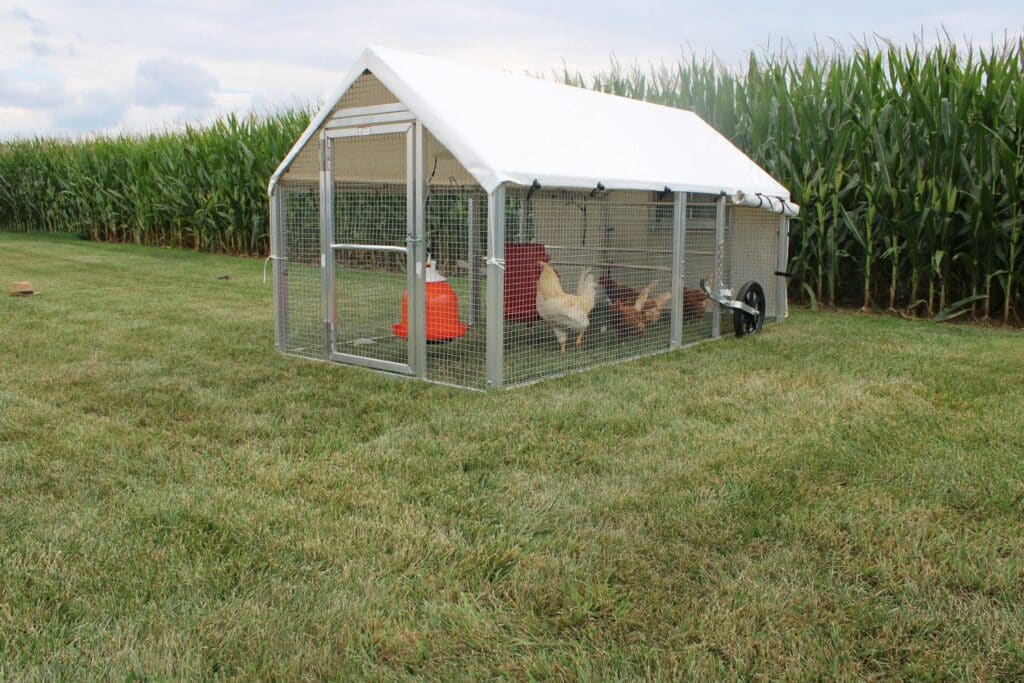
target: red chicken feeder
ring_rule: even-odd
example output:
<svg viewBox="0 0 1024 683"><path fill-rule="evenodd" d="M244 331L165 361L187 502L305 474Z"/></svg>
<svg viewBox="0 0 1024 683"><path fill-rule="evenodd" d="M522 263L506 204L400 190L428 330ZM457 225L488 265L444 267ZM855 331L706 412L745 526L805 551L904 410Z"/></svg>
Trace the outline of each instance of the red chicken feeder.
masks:
<svg viewBox="0 0 1024 683"><path fill-rule="evenodd" d="M425 287L426 313L426 338L428 342L445 342L460 338L466 334L467 326L459 320L457 296L443 276L438 273L433 260L428 258L426 266L427 272ZM408 292L404 292L401 305L401 321L392 327L393 333L403 339L408 339Z"/></svg>
<svg viewBox="0 0 1024 683"><path fill-rule="evenodd" d="M538 261L549 262L550 258L543 244L528 243L526 244L507 244L505 252L504 305L504 319L522 323L532 323L540 320L536 305L536 284L541 272Z"/></svg>

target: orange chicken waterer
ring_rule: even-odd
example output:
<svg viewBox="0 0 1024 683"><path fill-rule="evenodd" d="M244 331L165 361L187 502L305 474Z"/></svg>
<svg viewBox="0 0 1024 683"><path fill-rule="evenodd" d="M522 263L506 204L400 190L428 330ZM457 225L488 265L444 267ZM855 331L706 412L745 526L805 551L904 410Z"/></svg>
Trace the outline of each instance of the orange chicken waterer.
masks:
<svg viewBox="0 0 1024 683"><path fill-rule="evenodd" d="M438 272L435 261L428 255L426 266L425 289L426 311L426 339L430 342L441 342L450 341L464 336L468 327L459 320L457 296L445 277ZM404 292L401 305L401 321L392 327L394 335L403 338L408 338L408 292Z"/></svg>

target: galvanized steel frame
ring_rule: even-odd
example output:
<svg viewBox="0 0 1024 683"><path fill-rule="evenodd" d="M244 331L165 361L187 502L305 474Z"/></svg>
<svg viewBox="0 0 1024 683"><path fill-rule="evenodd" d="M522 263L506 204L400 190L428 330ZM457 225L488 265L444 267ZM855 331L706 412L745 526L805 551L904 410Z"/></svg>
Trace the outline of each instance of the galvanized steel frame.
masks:
<svg viewBox="0 0 1024 683"><path fill-rule="evenodd" d="M501 388L504 384L504 305L505 241L505 208L506 186L502 184L488 195L487 282L487 307L486 352L487 384L488 388Z"/></svg>
<svg viewBox="0 0 1024 683"><path fill-rule="evenodd" d="M276 189L269 197L270 239L270 255L272 275L273 295L273 303L275 314L275 346L277 350L282 352L286 350L286 329L285 310L286 292L284 292L284 280L281 263L283 258L280 224L280 216L281 204L279 194Z"/></svg>
<svg viewBox="0 0 1024 683"><path fill-rule="evenodd" d="M681 344L684 309L682 296L685 276L685 251L687 192L675 192L673 204L672 280L671 285L672 304L670 326L670 349L679 349Z"/></svg>
<svg viewBox="0 0 1024 683"><path fill-rule="evenodd" d="M789 257L789 230L790 218L781 214L778 241L778 272L782 273L787 272ZM782 320L788 316L788 279L780 274L777 290L776 320Z"/></svg>
<svg viewBox="0 0 1024 683"><path fill-rule="evenodd" d="M726 196L723 192L718 198L716 202L715 231L715 274L714 287L719 290L725 285L722 281L724 275L723 269L725 242L726 202ZM717 339L721 337L721 326L722 314L721 307L713 302L712 321L712 338Z"/></svg>
<svg viewBox="0 0 1024 683"><path fill-rule="evenodd" d="M324 342L325 356L331 360L403 374L422 374L425 343L425 319L422 291L423 269L420 257L422 242L422 217L419 209L422 199L422 171L417 163L417 143L419 139L413 123L407 122L324 130L321 135L321 234L322 302L324 322ZM406 246L334 243L334 187L332 139L389 134L406 134L406 186L407 232ZM408 304L411 317L407 347L407 364L388 361L338 351L335 346L335 331L338 325L336 306L336 268L335 251L348 249L406 254Z"/></svg>

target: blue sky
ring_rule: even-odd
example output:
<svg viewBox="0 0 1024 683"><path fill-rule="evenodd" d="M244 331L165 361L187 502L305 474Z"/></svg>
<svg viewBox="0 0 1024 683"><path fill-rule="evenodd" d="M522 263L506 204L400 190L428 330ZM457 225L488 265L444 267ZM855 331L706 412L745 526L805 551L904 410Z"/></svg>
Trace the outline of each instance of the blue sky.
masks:
<svg viewBox="0 0 1024 683"><path fill-rule="evenodd" d="M0 1L0 139L20 135L75 135L122 130L141 131L210 118L226 111L262 110L297 101L313 101L330 89L365 45L375 44L442 56L513 71L548 72L563 65L589 73L607 66L612 53L623 63L670 61L682 53L715 54L726 64L739 64L748 52L785 47L802 52L816 45L847 44L877 35L905 43L920 35L932 42L942 27L956 40L987 44L1024 31L1024 2L935 0L931 2L798 2L779 0L766 9L711 2L684 2L575 0L561 3L526 0L510 3L481 0L473 2L415 0L250 2L238 0L116 1Z"/></svg>

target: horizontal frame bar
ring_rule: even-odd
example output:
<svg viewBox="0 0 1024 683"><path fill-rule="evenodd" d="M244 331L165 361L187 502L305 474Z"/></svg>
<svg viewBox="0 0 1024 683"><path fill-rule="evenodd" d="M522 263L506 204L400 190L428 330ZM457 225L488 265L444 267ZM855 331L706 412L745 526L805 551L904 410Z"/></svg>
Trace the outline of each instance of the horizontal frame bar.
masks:
<svg viewBox="0 0 1024 683"><path fill-rule="evenodd" d="M408 107L401 103L386 104L363 106L343 109L336 111L331 117L330 121L335 121L343 119L364 116L402 112L408 112Z"/></svg>
<svg viewBox="0 0 1024 683"><path fill-rule="evenodd" d="M403 246L391 245L360 244L348 243L334 243L330 245L330 249L335 250L372 251L395 253L400 253L404 254L408 253L408 247Z"/></svg>
<svg viewBox="0 0 1024 683"><path fill-rule="evenodd" d="M398 112L389 114L378 114L369 116L355 117L330 121L325 127L328 131L360 126L380 124L395 122L411 122L415 119L411 112Z"/></svg>
<svg viewBox="0 0 1024 683"><path fill-rule="evenodd" d="M341 352L333 351L330 355L330 360L347 364L371 368L404 375L411 375L413 372L411 365L396 362L377 359Z"/></svg>
<svg viewBox="0 0 1024 683"><path fill-rule="evenodd" d="M618 262L614 263L604 262L591 263L575 261L555 259L551 259L551 264L556 265L562 265L579 267L598 268L610 268L651 271L666 272L672 272L672 266L653 266L641 264L627 264Z"/></svg>
<svg viewBox="0 0 1024 683"><path fill-rule="evenodd" d="M332 139L394 133L408 133L412 126L412 122L406 122L402 123L385 123L381 125L369 125L357 127L327 130L326 137Z"/></svg>

